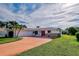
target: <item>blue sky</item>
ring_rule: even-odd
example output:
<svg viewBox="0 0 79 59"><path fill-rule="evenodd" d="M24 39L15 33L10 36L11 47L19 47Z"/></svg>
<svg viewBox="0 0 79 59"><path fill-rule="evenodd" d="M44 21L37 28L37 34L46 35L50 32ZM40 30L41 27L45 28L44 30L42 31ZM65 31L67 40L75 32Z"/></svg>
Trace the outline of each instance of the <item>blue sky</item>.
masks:
<svg viewBox="0 0 79 59"><path fill-rule="evenodd" d="M40 4L30 3L25 3L27 4L21 3L14 3L10 4L7 4L7 8L13 12L15 13L19 13L18 12L21 8L22 5L25 9L25 13L28 14L32 13L34 11L40 7ZM34 4L35 6L33 9Z"/></svg>
<svg viewBox="0 0 79 59"><path fill-rule="evenodd" d="M67 3L50 3L52 4L44 3L39 4L41 3L37 4L39 3L35 4L37 3L3 3L1 4L0 2L0 19L1 21L14 20L21 24L23 24L27 26L28 27L34 27L38 26L43 27L56 27L65 28L71 26L79 26L79 22L78 24L79 20L79 14L78 16L79 12L79 4Z"/></svg>

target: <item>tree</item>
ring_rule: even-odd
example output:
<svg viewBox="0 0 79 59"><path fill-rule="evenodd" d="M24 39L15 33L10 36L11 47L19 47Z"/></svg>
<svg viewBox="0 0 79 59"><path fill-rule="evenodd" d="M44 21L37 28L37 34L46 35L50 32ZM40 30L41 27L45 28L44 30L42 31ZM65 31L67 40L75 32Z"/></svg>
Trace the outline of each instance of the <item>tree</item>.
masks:
<svg viewBox="0 0 79 59"><path fill-rule="evenodd" d="M18 37L18 36L20 32L23 28L27 28L27 26L21 24L21 25L15 21L10 21L12 22L8 22L12 24L16 37ZM17 32L17 33L16 34L16 32Z"/></svg>
<svg viewBox="0 0 79 59"><path fill-rule="evenodd" d="M67 27L66 29L62 30L62 34L69 34L68 29Z"/></svg>
<svg viewBox="0 0 79 59"><path fill-rule="evenodd" d="M78 30L74 27L69 27L68 30L69 34L74 35L75 35L75 34L77 31Z"/></svg>
<svg viewBox="0 0 79 59"><path fill-rule="evenodd" d="M4 24L1 20L0 23L0 28L4 27L5 26L5 22Z"/></svg>
<svg viewBox="0 0 79 59"><path fill-rule="evenodd" d="M22 25L16 25L16 27L18 30L16 31L18 31L16 35L17 38L22 28Z"/></svg>
<svg viewBox="0 0 79 59"><path fill-rule="evenodd" d="M79 32L77 32L76 35L77 40L79 43Z"/></svg>
<svg viewBox="0 0 79 59"><path fill-rule="evenodd" d="M12 31L14 35L15 32L15 37L18 37L19 33L20 32L22 28L27 28L27 26L23 25L21 25L15 21L10 21L4 22L0 21L0 25L1 29L3 27L5 27L7 31L8 32ZM16 34L16 32L17 32L17 33Z"/></svg>
<svg viewBox="0 0 79 59"><path fill-rule="evenodd" d="M7 24L9 29L15 32L15 36L18 37L19 33L20 33L21 29L25 27L25 25L21 25L15 21L9 21L8 24ZM17 32L17 33L16 34L16 32Z"/></svg>
<svg viewBox="0 0 79 59"><path fill-rule="evenodd" d="M77 30L79 33L79 27L75 27Z"/></svg>

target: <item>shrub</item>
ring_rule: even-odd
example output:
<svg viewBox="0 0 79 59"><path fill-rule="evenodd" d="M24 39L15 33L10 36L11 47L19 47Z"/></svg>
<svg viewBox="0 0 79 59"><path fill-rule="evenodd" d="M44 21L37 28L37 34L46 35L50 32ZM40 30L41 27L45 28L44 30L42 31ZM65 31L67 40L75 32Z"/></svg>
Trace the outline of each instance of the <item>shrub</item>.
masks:
<svg viewBox="0 0 79 59"><path fill-rule="evenodd" d="M63 29L62 34L69 34L68 30L64 30Z"/></svg>
<svg viewBox="0 0 79 59"><path fill-rule="evenodd" d="M68 30L69 34L74 35L75 35L75 34L77 31L77 29L73 27L72 27L68 28Z"/></svg>
<svg viewBox="0 0 79 59"><path fill-rule="evenodd" d="M61 34L59 32L57 37L61 37Z"/></svg>
<svg viewBox="0 0 79 59"><path fill-rule="evenodd" d="M64 30L63 29L62 34L66 34L68 33Z"/></svg>
<svg viewBox="0 0 79 59"><path fill-rule="evenodd" d="M79 32L77 32L76 35L77 41L79 41Z"/></svg>

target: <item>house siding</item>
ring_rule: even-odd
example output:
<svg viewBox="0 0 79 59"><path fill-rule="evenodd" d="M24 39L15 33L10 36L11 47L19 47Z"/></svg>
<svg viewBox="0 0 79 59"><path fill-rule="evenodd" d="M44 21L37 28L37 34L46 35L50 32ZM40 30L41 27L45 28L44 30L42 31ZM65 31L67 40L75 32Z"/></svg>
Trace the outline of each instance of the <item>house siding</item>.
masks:
<svg viewBox="0 0 79 59"><path fill-rule="evenodd" d="M46 37L58 37L60 35L61 36L62 35L62 32L59 29L56 28L26 28L21 30L21 31L20 31L18 36L20 36L20 37L28 37L28 36L38 36L38 37L43 36L41 34L42 31L45 31L45 35ZM0 31L0 32L2 32L2 34L0 33L1 34L0 37L5 37L5 35L8 35L8 31L6 29L2 31ZM16 31L16 33L14 32L14 38L17 34L18 33L18 30ZM34 31L38 31L38 34L36 35L33 33ZM48 30L50 30L51 31L51 33L48 33ZM2 36L1 36L2 35Z"/></svg>
<svg viewBox="0 0 79 59"><path fill-rule="evenodd" d="M42 29L38 28L40 29L26 29L22 30L19 34L19 36L36 36L40 37L41 35L41 31L45 31L45 36L48 37L56 37L60 35L61 37L61 33L62 34L60 30L56 29L52 29L46 28L47 29ZM38 31L38 34L36 35L32 32L37 31ZM52 31L50 32L52 33L48 33L48 30Z"/></svg>

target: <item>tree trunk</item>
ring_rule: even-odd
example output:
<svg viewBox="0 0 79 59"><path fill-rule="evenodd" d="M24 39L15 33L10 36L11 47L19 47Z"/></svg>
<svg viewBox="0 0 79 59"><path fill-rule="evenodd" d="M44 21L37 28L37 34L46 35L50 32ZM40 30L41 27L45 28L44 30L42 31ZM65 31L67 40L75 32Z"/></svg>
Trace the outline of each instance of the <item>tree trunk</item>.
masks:
<svg viewBox="0 0 79 59"><path fill-rule="evenodd" d="M18 37L19 34L22 28L23 27L21 27L18 32L16 36Z"/></svg>

